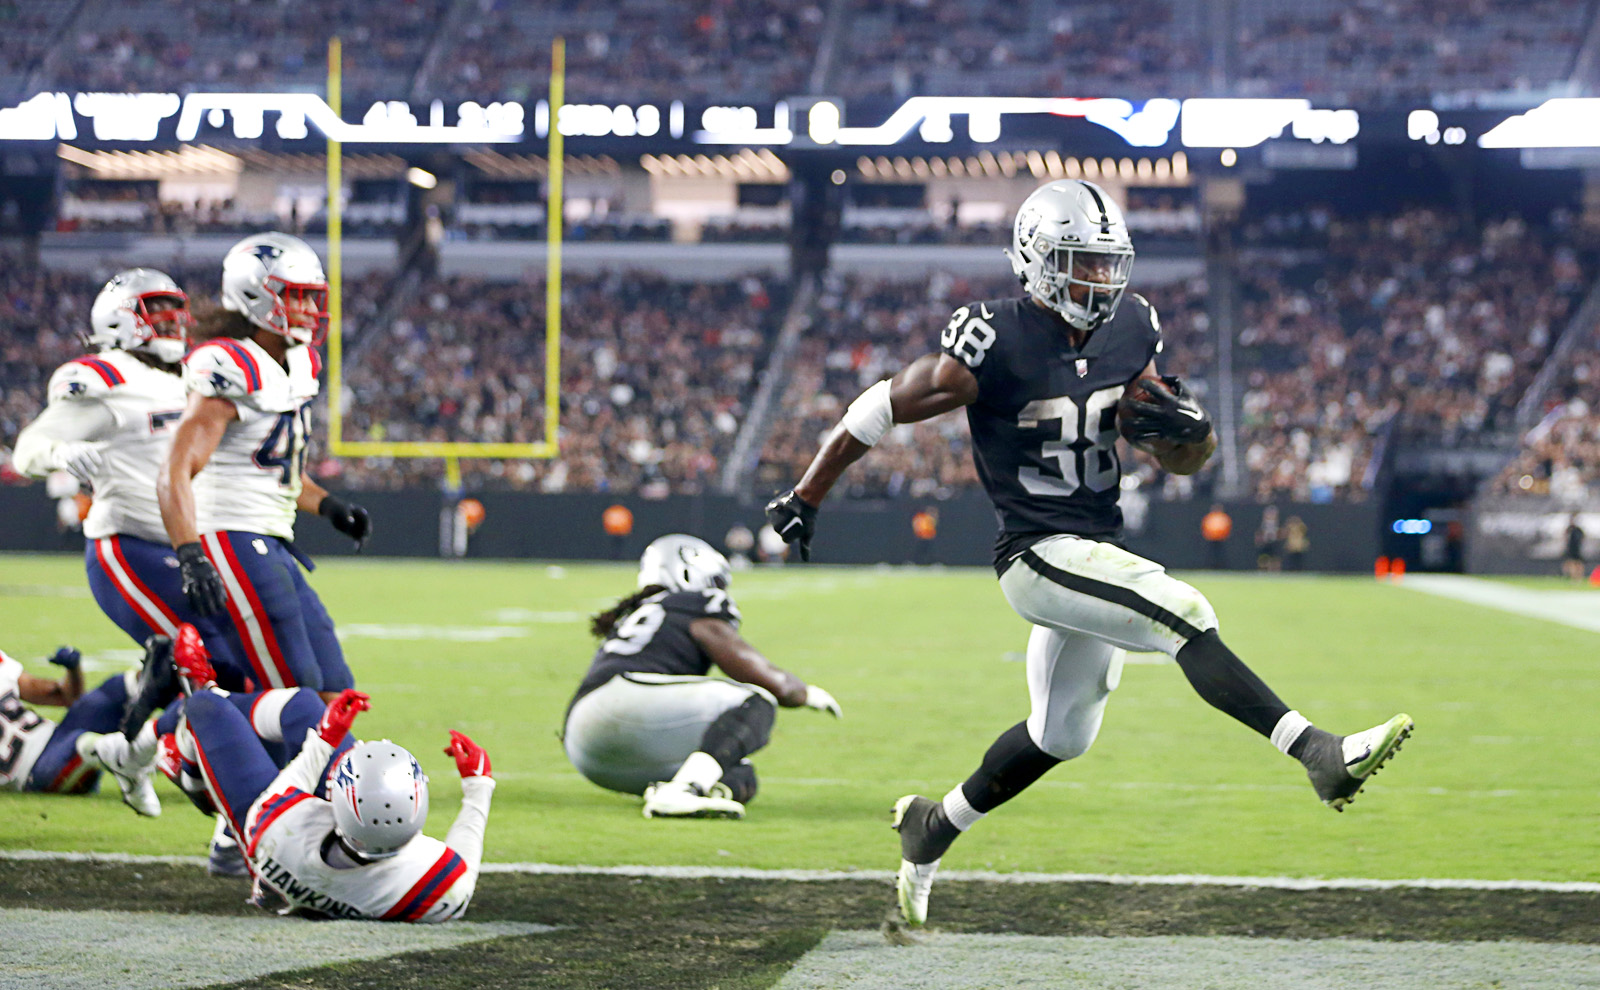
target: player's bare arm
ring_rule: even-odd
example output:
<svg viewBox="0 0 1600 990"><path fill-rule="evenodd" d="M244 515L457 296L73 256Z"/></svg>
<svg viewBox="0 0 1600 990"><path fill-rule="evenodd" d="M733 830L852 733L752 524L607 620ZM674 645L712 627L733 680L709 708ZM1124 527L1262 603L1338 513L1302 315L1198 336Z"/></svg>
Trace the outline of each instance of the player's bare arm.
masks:
<svg viewBox="0 0 1600 990"><path fill-rule="evenodd" d="M69 707L83 695L85 687L81 664L81 655L78 650L63 645L51 658L50 662L64 669L65 675L57 680L39 677L25 672L19 675L17 685L18 695L23 702L36 705Z"/></svg>
<svg viewBox="0 0 1600 990"><path fill-rule="evenodd" d="M931 353L914 360L891 379L886 390L890 425L919 422L964 406L976 400L978 393L977 379L966 366L945 354ZM848 415L832 432L794 489L796 495L813 507L819 506L845 469L866 454L872 446L850 432ZM868 398L878 386L874 386L852 405L881 403L881 399Z"/></svg>
<svg viewBox="0 0 1600 990"><path fill-rule="evenodd" d="M183 577L183 590L192 607L201 615L218 614L226 609L226 592L224 583L201 549L192 480L206 465L222 440L229 423L237 418L237 408L230 400L190 393L187 407L175 431L173 443L163 470L157 475L157 497L164 527L177 554Z"/></svg>
<svg viewBox="0 0 1600 990"><path fill-rule="evenodd" d="M1181 425L1187 426L1185 419L1193 418L1193 422L1205 422L1208 428L1203 438L1185 442L1159 437L1140 442L1139 446L1153 454L1164 470L1181 475L1193 475L1209 460L1217 447L1215 431L1209 429L1209 421L1195 401L1182 392L1173 393L1170 386L1165 394L1151 384L1149 390L1161 407L1157 412ZM1137 380L1129 386L1130 393L1136 386L1143 386L1152 381L1162 383L1153 358Z"/></svg>
<svg viewBox="0 0 1600 990"><path fill-rule="evenodd" d="M800 707L806 703L807 685L798 677L774 665L740 635L731 623L717 618L700 618L690 624L690 635L720 669L732 679L762 687L773 695L783 707Z"/></svg>
<svg viewBox="0 0 1600 990"><path fill-rule="evenodd" d="M371 532L372 526L369 513L366 509L329 492L308 476L302 474L302 488L296 502L298 510L323 516L338 530L356 541L356 549L360 550L362 545Z"/></svg>

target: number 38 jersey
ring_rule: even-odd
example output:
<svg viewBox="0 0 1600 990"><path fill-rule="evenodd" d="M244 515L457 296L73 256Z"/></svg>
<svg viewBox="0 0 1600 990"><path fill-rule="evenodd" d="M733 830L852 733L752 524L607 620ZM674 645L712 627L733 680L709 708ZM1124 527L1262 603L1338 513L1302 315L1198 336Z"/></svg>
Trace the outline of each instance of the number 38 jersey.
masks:
<svg viewBox="0 0 1600 990"><path fill-rule="evenodd" d="M691 635L690 626L696 619L711 618L729 622L737 628L741 618L738 608L723 590L672 592L664 591L649 597L617 624L608 638L601 644L574 698L574 702L620 673L645 673L686 676L705 676L710 670L713 662Z"/></svg>
<svg viewBox="0 0 1600 990"><path fill-rule="evenodd" d="M1130 293L1111 320L1094 331L1080 350L1072 346L1066 326L1053 314L1026 297L975 303L956 310L941 337L942 351L965 364L978 379L979 397L967 409L977 472L996 509L1000 530L996 545L996 567L1043 536L1062 533L1115 541L1121 534L1122 516L1118 503L1121 473L1117 450L1116 405L1129 381L1138 378L1161 348L1158 318L1145 298Z"/></svg>
<svg viewBox="0 0 1600 990"><path fill-rule="evenodd" d="M250 339L214 339L194 349L185 360L185 386L190 393L231 400L239 417L229 424L207 466L197 476L194 484L198 515L205 523L202 532L239 531L292 539L297 499L300 493L310 425L310 405L319 390L320 358L312 348L303 345L290 347L286 356L287 370Z"/></svg>

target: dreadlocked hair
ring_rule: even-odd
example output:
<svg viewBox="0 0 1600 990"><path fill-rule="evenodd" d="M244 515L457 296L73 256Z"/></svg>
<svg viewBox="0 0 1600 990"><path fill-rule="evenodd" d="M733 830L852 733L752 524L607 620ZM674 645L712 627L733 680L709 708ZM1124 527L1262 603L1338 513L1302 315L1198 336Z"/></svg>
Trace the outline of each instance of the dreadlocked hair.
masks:
<svg viewBox="0 0 1600 990"><path fill-rule="evenodd" d="M634 611L647 599L668 589L658 584L650 584L619 600L611 609L598 613L591 617L591 634L601 639L608 638L618 623Z"/></svg>
<svg viewBox="0 0 1600 990"><path fill-rule="evenodd" d="M258 328L240 313L227 310L216 304L209 304L194 310L195 324L189 331L190 340L197 344L216 339L243 339L251 337Z"/></svg>

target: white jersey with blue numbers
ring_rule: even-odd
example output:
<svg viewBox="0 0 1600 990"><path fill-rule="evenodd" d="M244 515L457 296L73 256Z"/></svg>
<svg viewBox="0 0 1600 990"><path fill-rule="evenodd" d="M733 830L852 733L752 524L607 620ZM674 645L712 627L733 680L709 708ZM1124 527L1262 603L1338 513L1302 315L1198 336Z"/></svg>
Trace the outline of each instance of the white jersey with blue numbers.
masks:
<svg viewBox="0 0 1600 990"><path fill-rule="evenodd" d="M307 345L288 348L286 370L251 339L215 339L199 346L185 360L185 385L190 393L226 399L234 404L239 418L229 424L207 466L195 477L194 486L201 534L225 531L248 532L291 539L306 457L312 402L319 389L320 357Z"/></svg>
<svg viewBox="0 0 1600 990"><path fill-rule="evenodd" d="M82 530L89 539L99 539L120 534L164 544L168 541L156 497L156 479L170 449L173 431L186 403L183 379L177 374L159 370L126 351L110 350L70 361L58 368L47 384L47 409L18 436L16 462L22 473L43 475L55 445L67 441L99 442L103 462L91 480L93 500Z"/></svg>

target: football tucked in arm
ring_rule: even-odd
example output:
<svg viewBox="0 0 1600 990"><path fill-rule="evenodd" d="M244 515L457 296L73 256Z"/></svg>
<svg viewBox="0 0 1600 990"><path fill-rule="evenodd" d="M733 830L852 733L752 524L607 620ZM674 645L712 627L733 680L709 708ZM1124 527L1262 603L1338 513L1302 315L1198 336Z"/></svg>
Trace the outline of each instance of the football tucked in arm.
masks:
<svg viewBox="0 0 1600 990"><path fill-rule="evenodd" d="M1165 390L1167 385L1158 378L1143 377L1128 383L1118 404L1117 426L1120 434L1128 443L1136 448L1158 456L1173 451L1178 445L1170 440L1141 435L1137 428L1138 420L1133 403L1156 403L1157 397L1151 393L1149 386L1153 383L1156 388Z"/></svg>

